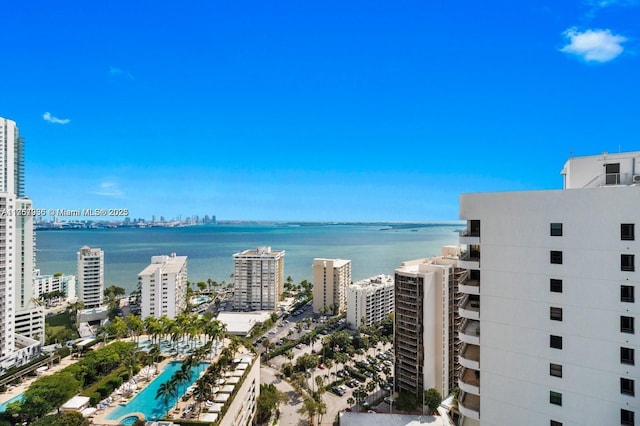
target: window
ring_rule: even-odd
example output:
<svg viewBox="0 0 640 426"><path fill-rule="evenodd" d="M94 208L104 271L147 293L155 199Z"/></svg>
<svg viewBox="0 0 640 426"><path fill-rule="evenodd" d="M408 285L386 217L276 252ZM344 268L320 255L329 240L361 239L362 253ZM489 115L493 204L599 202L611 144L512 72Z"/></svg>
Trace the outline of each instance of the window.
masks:
<svg viewBox="0 0 640 426"><path fill-rule="evenodd" d="M562 264L563 262L563 255L562 251L551 251L550 254L550 263L555 264Z"/></svg>
<svg viewBox="0 0 640 426"><path fill-rule="evenodd" d="M621 270L624 271L633 271L635 270L634 263L634 255L628 254L622 254L621 257Z"/></svg>
<svg viewBox="0 0 640 426"><path fill-rule="evenodd" d="M626 426L633 426L635 425L634 412L629 410L621 409L621 425Z"/></svg>
<svg viewBox="0 0 640 426"><path fill-rule="evenodd" d="M550 310L550 319L553 320L558 321L562 321L563 313L562 308L556 307L551 307Z"/></svg>
<svg viewBox="0 0 640 426"><path fill-rule="evenodd" d="M563 224L561 223L551 223L550 226L550 235L553 236L562 236L563 234Z"/></svg>
<svg viewBox="0 0 640 426"><path fill-rule="evenodd" d="M621 394L627 395L634 396L635 392L634 391L634 380L624 378L620 378L620 390Z"/></svg>
<svg viewBox="0 0 640 426"><path fill-rule="evenodd" d="M562 394L558 392L550 391L550 403L553 404L562 406Z"/></svg>
<svg viewBox="0 0 640 426"><path fill-rule="evenodd" d="M563 291L563 281L559 279L550 279L550 291L553 292L562 293Z"/></svg>
<svg viewBox="0 0 640 426"><path fill-rule="evenodd" d="M562 422L557 421L553 420L550 421L550 426L563 426Z"/></svg>
<svg viewBox="0 0 640 426"><path fill-rule="evenodd" d="M562 365L558 364L550 363L550 375L553 376L558 377L562 377Z"/></svg>
<svg viewBox="0 0 640 426"><path fill-rule="evenodd" d="M613 163L611 164L605 164L605 185L613 185L620 184L620 163Z"/></svg>
<svg viewBox="0 0 640 426"><path fill-rule="evenodd" d="M621 316L620 319L620 324L621 332L625 333L629 333L633 334L634 332L634 317Z"/></svg>
<svg viewBox="0 0 640 426"><path fill-rule="evenodd" d="M634 302L634 286L622 285L621 286L621 302Z"/></svg>
<svg viewBox="0 0 640 426"><path fill-rule="evenodd" d="M621 224L621 240L633 240L635 239L634 230L634 224Z"/></svg>
<svg viewBox="0 0 640 426"><path fill-rule="evenodd" d="M550 347L553 348L558 349L562 349L563 345L561 336L551 335L550 336Z"/></svg>
<svg viewBox="0 0 640 426"><path fill-rule="evenodd" d="M623 364L635 365L634 356L634 349L632 348L621 347L620 350L620 362Z"/></svg>

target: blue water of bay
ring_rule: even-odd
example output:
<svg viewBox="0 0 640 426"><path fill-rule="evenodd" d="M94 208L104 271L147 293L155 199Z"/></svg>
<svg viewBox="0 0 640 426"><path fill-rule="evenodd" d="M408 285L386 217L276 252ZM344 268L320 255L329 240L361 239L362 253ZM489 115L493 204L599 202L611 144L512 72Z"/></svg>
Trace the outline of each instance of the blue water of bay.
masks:
<svg viewBox="0 0 640 426"><path fill-rule="evenodd" d="M170 228L129 228L81 230L43 230L36 233L36 265L43 274L63 273L76 274L77 251L84 245L101 248L105 254L105 285L118 285L130 291L136 288L138 274L149 264L151 256L175 253L188 256L188 279L193 282L204 281L211 278L219 282L230 282L233 269L233 253L262 246L270 246L275 250L285 250L285 277L290 275L295 283L312 279L312 263L314 258L338 258L352 260L352 280L356 281L380 274L391 274L403 261L438 255L442 246L458 244L458 231L465 226L459 223L437 224L289 224L279 223L206 225Z"/></svg>

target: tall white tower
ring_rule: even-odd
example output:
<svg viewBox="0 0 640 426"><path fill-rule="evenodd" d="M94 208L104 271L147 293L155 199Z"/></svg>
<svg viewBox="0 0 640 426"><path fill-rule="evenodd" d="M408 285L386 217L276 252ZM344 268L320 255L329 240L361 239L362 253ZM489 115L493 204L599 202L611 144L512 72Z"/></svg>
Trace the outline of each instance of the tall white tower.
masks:
<svg viewBox="0 0 640 426"><path fill-rule="evenodd" d="M37 356L40 350L35 347L44 340L44 311L34 298L35 242L33 226L33 204L24 194L24 142L14 121L0 117L0 362L3 368L10 364L27 362L32 356Z"/></svg>
<svg viewBox="0 0 640 426"><path fill-rule="evenodd" d="M640 328L636 331L640 310L634 294L640 278L634 259L640 256L640 239L635 236L636 225L640 227L640 151L570 158L563 167L564 189L556 190L465 194L460 197L460 217L467 221L467 228L459 240L468 248L459 265L469 271L469 280L460 284L460 291L465 294L460 305L463 320L459 336L465 345L459 358L463 367L459 383L458 409L464 417L461 425L625 425L640 424L640 400L635 393L635 383L640 381L640 362L635 362L635 354L640 354Z"/></svg>
<svg viewBox="0 0 640 426"><path fill-rule="evenodd" d="M101 306L103 302L104 284L104 252L98 248L91 248L87 246L83 246L77 254L77 269L78 297L79 301L83 302L86 308L93 308Z"/></svg>

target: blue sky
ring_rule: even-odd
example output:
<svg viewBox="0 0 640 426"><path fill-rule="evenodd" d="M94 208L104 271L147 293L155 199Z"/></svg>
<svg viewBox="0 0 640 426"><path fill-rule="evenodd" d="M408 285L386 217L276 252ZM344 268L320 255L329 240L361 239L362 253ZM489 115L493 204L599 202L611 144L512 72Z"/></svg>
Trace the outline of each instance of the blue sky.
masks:
<svg viewBox="0 0 640 426"><path fill-rule="evenodd" d="M561 188L560 171L568 156L638 150L640 3L636 1L493 1L485 2L369 1L126 1L112 1L10 2L3 7L0 95L0 116L16 120L26 141L26 190L37 208L128 208L134 217L214 214L218 219L400 221L457 220L459 193Z"/></svg>

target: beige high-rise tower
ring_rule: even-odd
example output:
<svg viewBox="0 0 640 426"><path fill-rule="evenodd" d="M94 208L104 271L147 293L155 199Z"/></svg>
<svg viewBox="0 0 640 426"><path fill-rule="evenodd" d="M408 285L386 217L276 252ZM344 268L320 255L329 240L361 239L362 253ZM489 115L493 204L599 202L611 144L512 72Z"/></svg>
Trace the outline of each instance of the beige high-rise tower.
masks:
<svg viewBox="0 0 640 426"><path fill-rule="evenodd" d="M351 260L317 258L313 262L313 311L316 313L326 313L335 315L346 311L347 301L347 287L351 282Z"/></svg>

